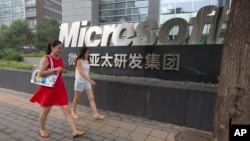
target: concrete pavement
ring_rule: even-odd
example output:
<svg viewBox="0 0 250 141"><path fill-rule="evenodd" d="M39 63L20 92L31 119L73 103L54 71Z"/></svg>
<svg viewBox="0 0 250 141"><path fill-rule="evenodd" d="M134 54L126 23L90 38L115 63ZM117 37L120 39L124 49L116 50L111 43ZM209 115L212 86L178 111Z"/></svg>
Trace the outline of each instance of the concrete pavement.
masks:
<svg viewBox="0 0 250 141"><path fill-rule="evenodd" d="M0 88L0 141L47 141L69 141L73 140L90 141L175 141L175 135L180 132L185 131L192 131L205 133L210 134L209 132L202 131L194 129L178 126L171 124L154 121L132 116L101 110L99 106L100 113L104 115L106 118L102 120L94 120L91 113L91 110L88 106L78 105L78 108L80 119L76 120L77 128L84 130L88 133L81 137L74 139L72 137L70 129L68 125L64 119L64 116L60 108L55 106L50 113L47 120L46 127L51 137L47 138L41 138L38 133L39 129L39 123L38 119L39 113L41 109L38 104L34 104L29 102L29 98L33 95L31 94Z"/></svg>

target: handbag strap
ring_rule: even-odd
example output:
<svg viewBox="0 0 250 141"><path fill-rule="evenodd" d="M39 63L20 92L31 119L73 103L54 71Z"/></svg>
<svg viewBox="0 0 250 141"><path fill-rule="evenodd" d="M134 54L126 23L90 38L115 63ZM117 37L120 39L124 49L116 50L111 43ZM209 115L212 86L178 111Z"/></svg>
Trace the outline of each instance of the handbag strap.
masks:
<svg viewBox="0 0 250 141"><path fill-rule="evenodd" d="M53 69L54 67L53 61L50 55L45 55L49 57L50 61L50 68Z"/></svg>
<svg viewBox="0 0 250 141"><path fill-rule="evenodd" d="M45 55L49 58L50 64L50 68L53 69L54 67L53 61L50 55ZM39 66L39 68L40 68L42 61L41 59Z"/></svg>

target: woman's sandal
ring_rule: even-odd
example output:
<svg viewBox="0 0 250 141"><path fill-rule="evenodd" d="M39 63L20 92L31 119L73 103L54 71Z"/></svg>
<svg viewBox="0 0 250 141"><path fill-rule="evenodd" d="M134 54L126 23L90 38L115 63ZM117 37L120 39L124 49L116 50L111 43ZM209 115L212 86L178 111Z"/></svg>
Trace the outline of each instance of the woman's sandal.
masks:
<svg viewBox="0 0 250 141"><path fill-rule="evenodd" d="M72 111L72 115L74 119L79 119L79 115L77 113L73 113Z"/></svg>
<svg viewBox="0 0 250 141"><path fill-rule="evenodd" d="M47 131L45 130L40 130L40 136L44 138L50 137L49 136L49 135Z"/></svg>
<svg viewBox="0 0 250 141"><path fill-rule="evenodd" d="M72 138L76 138L84 135L85 134L87 134L85 133L87 132L81 130L77 131L77 134L72 136L74 137Z"/></svg>
<svg viewBox="0 0 250 141"><path fill-rule="evenodd" d="M97 120L105 118L103 115L97 114L92 116L96 119L94 120Z"/></svg>

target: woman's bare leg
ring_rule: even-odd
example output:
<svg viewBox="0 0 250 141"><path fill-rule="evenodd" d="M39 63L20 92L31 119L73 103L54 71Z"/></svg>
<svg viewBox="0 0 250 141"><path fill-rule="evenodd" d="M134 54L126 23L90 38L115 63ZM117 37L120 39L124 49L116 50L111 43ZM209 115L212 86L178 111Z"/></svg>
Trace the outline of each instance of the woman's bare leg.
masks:
<svg viewBox="0 0 250 141"><path fill-rule="evenodd" d="M66 120L68 123L71 129L72 133L72 135L74 135L78 134L78 129L77 131L76 126L72 115L70 110L69 105L63 105L65 106L61 106L61 108L65 116Z"/></svg>
<svg viewBox="0 0 250 141"><path fill-rule="evenodd" d="M77 105L80 99L82 92L76 91L75 92L75 93L72 105L73 107L73 113L77 113L76 112Z"/></svg>
<svg viewBox="0 0 250 141"><path fill-rule="evenodd" d="M93 90L91 89L87 89L86 92L87 96L89 100L90 106L93 112L93 115L95 119L101 119L105 117L101 115L100 115L97 110L94 98Z"/></svg>
<svg viewBox="0 0 250 141"><path fill-rule="evenodd" d="M51 106L47 107L42 107L42 113L41 111L39 119L40 121L40 130L45 130L45 125L47 117L47 116L49 113L51 109Z"/></svg>

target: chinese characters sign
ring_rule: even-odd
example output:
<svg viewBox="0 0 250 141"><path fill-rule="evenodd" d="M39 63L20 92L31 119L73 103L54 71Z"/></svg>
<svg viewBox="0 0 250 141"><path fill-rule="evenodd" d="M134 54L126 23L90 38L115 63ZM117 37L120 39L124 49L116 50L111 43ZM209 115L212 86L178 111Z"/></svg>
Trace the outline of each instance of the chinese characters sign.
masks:
<svg viewBox="0 0 250 141"><path fill-rule="evenodd" d="M91 67L90 71L95 74L112 76L137 77L151 78L167 80L189 81L200 82L218 82L218 78L221 62L220 63L223 45L194 45L182 46L178 45L164 46L160 46L157 45L153 46L133 46L105 47L89 47L90 54L89 57L89 63ZM74 48L65 48L65 49L62 55L65 65L65 69L69 70L73 70L76 68L74 66L76 55L81 49L76 47Z"/></svg>
<svg viewBox="0 0 250 141"><path fill-rule="evenodd" d="M94 53L89 55L90 66L97 67L106 67L113 68L125 69L127 68L132 69L136 69L157 70L162 70L166 71L170 70L179 71L180 54L164 54L161 56L160 54L152 53L146 54L146 56L141 55L143 54L138 53L134 53L126 54L127 53L119 54L114 54L112 55L108 53L102 54ZM68 56L68 65L75 65L76 53L69 53Z"/></svg>

